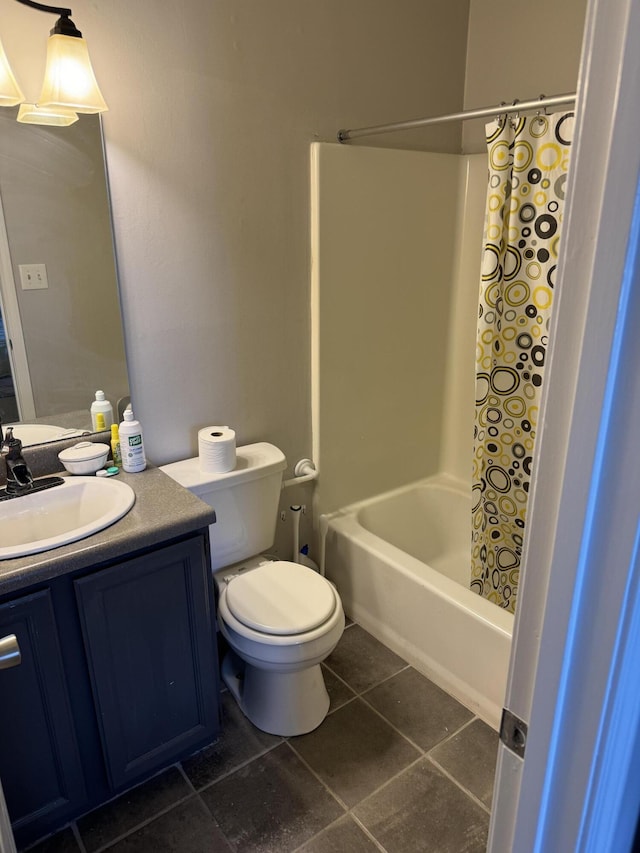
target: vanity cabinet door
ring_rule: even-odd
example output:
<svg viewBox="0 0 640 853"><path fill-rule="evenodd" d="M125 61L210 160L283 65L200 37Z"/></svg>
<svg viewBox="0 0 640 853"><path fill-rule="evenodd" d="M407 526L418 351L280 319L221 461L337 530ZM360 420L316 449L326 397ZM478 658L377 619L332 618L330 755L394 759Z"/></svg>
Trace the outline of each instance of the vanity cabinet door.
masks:
<svg viewBox="0 0 640 853"><path fill-rule="evenodd" d="M21 657L5 657L3 664L9 668L0 668L0 775L16 839L21 844L26 832L33 838L62 822L66 815L79 810L86 798L84 779L71 711L70 699L63 665L50 593L47 589L0 604L0 638L15 635Z"/></svg>
<svg viewBox="0 0 640 853"><path fill-rule="evenodd" d="M203 537L198 536L92 574L74 582L97 717L111 787L121 788L212 741L219 730L217 695L217 665L209 563L205 553Z"/></svg>

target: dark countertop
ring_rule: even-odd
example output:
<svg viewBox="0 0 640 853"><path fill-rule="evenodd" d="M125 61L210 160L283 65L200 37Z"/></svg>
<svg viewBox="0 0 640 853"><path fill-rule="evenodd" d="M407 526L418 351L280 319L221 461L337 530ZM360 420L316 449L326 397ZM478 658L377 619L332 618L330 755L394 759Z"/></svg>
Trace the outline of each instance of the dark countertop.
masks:
<svg viewBox="0 0 640 853"><path fill-rule="evenodd" d="M0 561L0 596L62 575L116 558L207 526L215 520L214 510L157 468L149 467L144 472L129 474L121 470L117 478L130 485L136 494L135 504L124 517L109 527L91 536L73 543L34 555Z"/></svg>

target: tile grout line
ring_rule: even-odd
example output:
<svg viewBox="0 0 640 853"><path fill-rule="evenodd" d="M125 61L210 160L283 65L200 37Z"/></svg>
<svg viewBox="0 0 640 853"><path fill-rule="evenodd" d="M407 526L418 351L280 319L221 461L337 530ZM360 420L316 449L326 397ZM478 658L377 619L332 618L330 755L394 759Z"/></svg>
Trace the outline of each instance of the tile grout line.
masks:
<svg viewBox="0 0 640 853"><path fill-rule="evenodd" d="M426 757L424 753L418 755L404 767L387 779L353 806L349 807L329 786L297 751L294 745L287 741L288 744L298 758L321 783L327 790L345 809L347 814L351 814L354 808L358 807L370 797L377 793L401 775L410 768Z"/></svg>
<svg viewBox="0 0 640 853"><path fill-rule="evenodd" d="M352 819L360 828L371 840L382 853L387 853L387 849L379 842L371 832L353 812L349 812Z"/></svg>
<svg viewBox="0 0 640 853"><path fill-rule="evenodd" d="M191 793L177 799L169 805L136 824L132 828L108 841L89 851L77 822L82 818L128 794L138 786L134 786L129 790L116 795L109 800L75 819L65 826L70 827L81 853L99 853L110 848L114 844L122 840L171 810L176 806L185 802L192 797L197 796L197 792ZM174 764L164 768L151 779L158 776L174 767L180 772L181 768ZM52 836L48 836L36 842L33 846L50 837L54 837L64 831L65 827L61 827ZM29 853L31 847L25 849L24 853Z"/></svg>
<svg viewBox="0 0 640 853"><path fill-rule="evenodd" d="M477 720L487 725L480 717L475 716L463 725L449 736L435 745L426 753L426 757L446 776L452 781L466 794L475 802L479 805L491 816L492 808L487 806L471 791L467 788L449 771L441 764L433 754L437 750L442 746L450 742L458 735L473 724ZM494 774L494 783L495 781L495 772Z"/></svg>
<svg viewBox="0 0 640 853"><path fill-rule="evenodd" d="M447 742L473 723L477 719L485 722L471 709L454 696L441 688L445 694L472 715L468 720L435 744L427 750L421 747L407 735L401 731L381 712L376 709L366 698L366 694L392 679L408 669L412 669L431 683L436 684L428 676L418 670L410 664L405 662L405 666L399 670L359 692L355 691L353 687L333 670L327 663L323 661L323 666L327 667L331 673L336 678L356 695L328 713L333 713L353 701L353 698L360 698L379 716L398 733L418 749L426 756L433 750ZM353 625L359 624L353 621Z"/></svg>
<svg viewBox="0 0 640 853"><path fill-rule="evenodd" d="M399 735L411 745L419 751L423 758L427 752L416 743L407 735L401 731L386 717L365 699L364 695L357 697L377 716L382 720Z"/></svg>
<svg viewBox="0 0 640 853"><path fill-rule="evenodd" d="M438 771L451 781L473 802L480 806L485 813L491 816L491 810L482 801L466 788L430 755L433 751L450 741L480 718L469 708L456 698L447 693L448 696L468 711L471 717L438 742L426 750L421 747L407 735L399 729L381 712L372 705L366 698L366 694L408 669L413 667L407 663L403 668L356 694L354 698L361 698L365 705L405 740L420 752L420 756L413 762L385 782L356 805L360 805L370 797L377 793L423 758L427 758ZM324 663L328 670L347 687L353 691L353 687L349 683L338 675L328 664ZM351 815L354 820L358 820L350 808L347 813ZM354 701L349 698L340 708ZM307 765L311 772L315 771ZM333 794L330 788L326 785L325 786ZM298 754L293 745L292 749ZM422 677L429 678L421 673Z"/></svg>
<svg viewBox="0 0 640 853"><path fill-rule="evenodd" d="M194 794L198 794L198 792L183 768L180 761L176 766L189 787Z"/></svg>
<svg viewBox="0 0 640 853"><path fill-rule="evenodd" d="M328 669L331 674L335 678L357 695L351 686L339 675L325 662L322 662L321 669L324 668Z"/></svg>
<svg viewBox="0 0 640 853"><path fill-rule="evenodd" d="M345 702L335 708L331 709L331 707L327 713L327 716L332 713L339 708L348 703L358 696L358 695L348 683L323 662L321 663L321 669L326 668L332 676L336 679L350 691L353 695L346 699ZM324 679L324 672L323 677ZM326 682L325 685L326 688Z"/></svg>
<svg viewBox="0 0 640 853"><path fill-rule="evenodd" d="M333 791L319 775L298 752L289 740L284 740L286 744L295 756L312 775L319 781L322 786L338 804L342 808L344 809L344 814L340 817L342 817L349 812L349 808L337 793Z"/></svg>
<svg viewBox="0 0 640 853"><path fill-rule="evenodd" d="M359 691L351 685L325 662L323 662L323 666L330 670L331 674L338 679L359 697L365 693L385 683L407 669L412 667L411 665L405 662L405 665L395 672L368 686Z"/></svg>
<svg viewBox="0 0 640 853"><path fill-rule="evenodd" d="M141 821L126 832L122 833L108 842L92 850L91 853L101 853L108 850L116 844L150 824L158 818L170 812L177 806L183 804L189 800L198 797L198 793L191 793L176 800L171 804L146 819Z"/></svg>
<svg viewBox="0 0 640 853"><path fill-rule="evenodd" d="M80 853L87 853L86 847L83 840L76 822L74 819L70 825L76 841L78 845Z"/></svg>
<svg viewBox="0 0 640 853"><path fill-rule="evenodd" d="M355 695L348 698L341 704L332 709L327 712L327 717L335 713L350 704L354 701L360 698L359 696Z"/></svg>
<svg viewBox="0 0 640 853"><path fill-rule="evenodd" d="M338 821L349 814L374 842L382 853L387 853L386 849L380 844L366 827L361 822L353 812L353 810L359 807L371 797L377 794L388 785L394 781L407 771L418 763L426 758L424 753L420 754L412 761L352 806L350 807L338 796L297 751L290 741L285 741L304 766L311 772L334 799L345 809L345 813L338 818ZM318 833L313 838L320 834L337 821L334 821L326 827L325 827ZM307 843L312 839L308 839L303 843Z"/></svg>
<svg viewBox="0 0 640 853"><path fill-rule="evenodd" d="M390 726L395 732L401 736L417 749L418 749L423 757L429 756L430 752L447 742L458 734L469 725L475 718L466 722L440 740L428 749L423 748L409 736L396 727L384 714L373 706L366 698L365 693L358 697L378 716Z"/></svg>
<svg viewBox="0 0 640 853"><path fill-rule="evenodd" d="M356 625L366 634L382 645L386 649L403 661L405 665L397 672L388 676L357 694L359 696L366 692L375 688L384 683L408 668L413 670L427 680L473 715L469 723L474 719L478 719L488 725L492 730L497 731L494 727L479 715L474 709L470 707L448 690L439 684L428 674L423 672L400 655L356 622L352 620L352 624L349 627ZM352 690L355 689L332 670L330 671ZM326 660L322 665L327 666Z"/></svg>
<svg viewBox="0 0 640 853"><path fill-rule="evenodd" d="M432 756L428 755L427 758L439 771L451 781L465 794L474 802L478 805L491 817L491 808L487 807L476 795L464 786Z"/></svg>
<svg viewBox="0 0 640 853"><path fill-rule="evenodd" d="M468 797L491 816L491 810L486 805L430 756L433 751L450 741L471 725L475 720L480 719L475 712L455 697L445 691L449 697L467 711L471 717L443 738L426 750L399 729L380 711L373 706L366 698L366 694L392 679L407 669L416 669L405 661L405 666L362 691L356 692L350 684L333 670L329 664L323 662L331 674L351 690L355 692L355 695L333 711L336 711L352 702L354 697L361 699L365 705L407 742L419 751L420 756L360 801L359 805L378 792L423 758L427 758L438 771L451 781ZM313 770L291 745L293 750L308 768L321 782L333 796L342 802ZM352 815L353 819L358 820L349 808L347 813ZM428 677L419 671L414 670L430 681Z"/></svg>
<svg viewBox="0 0 640 853"><path fill-rule="evenodd" d="M473 717L467 721L440 741L425 751L425 755L429 756L433 751L450 742L454 738L471 725L478 717Z"/></svg>
<svg viewBox="0 0 640 853"><path fill-rule="evenodd" d="M232 846L230 841L219 822L217 818L193 784L186 773L180 762L178 763L178 767L185 779L188 785L193 792L194 797L197 797L202 806L210 816L214 824L229 846L230 850Z"/></svg>
<svg viewBox="0 0 640 853"><path fill-rule="evenodd" d="M278 747L287 742L283 737L278 743L266 748L221 774L200 787L192 786L197 795L241 769L245 767L257 759L263 757Z"/></svg>
<svg viewBox="0 0 640 853"><path fill-rule="evenodd" d="M77 835L81 849L81 853L87 853L86 846L81 833L79 822L89 815L104 807L112 804L121 798L126 796L138 788L143 786L162 775L171 769L178 766L175 764L171 764L160 769L147 779L142 782L133 785L125 790L115 794L107 800L74 817L69 823L55 831L54 836L46 836L46 838L53 837L64 830L67 826L71 827L75 837ZM24 852L29 853L31 846ZM91 851L88 853L97 853L97 851Z"/></svg>
<svg viewBox="0 0 640 853"><path fill-rule="evenodd" d="M377 794L390 784L396 780L407 771L415 766L420 762L426 758L425 754L421 754L403 768L387 779L379 786L368 794L348 811L351 811L360 806L371 797Z"/></svg>
<svg viewBox="0 0 640 853"><path fill-rule="evenodd" d="M387 849L380 844L380 843L352 812L348 811L343 815L333 821L294 849L291 853L300 853L306 846L320 837L332 827L341 821L348 817L354 822L369 839L381 853L388 853Z"/></svg>

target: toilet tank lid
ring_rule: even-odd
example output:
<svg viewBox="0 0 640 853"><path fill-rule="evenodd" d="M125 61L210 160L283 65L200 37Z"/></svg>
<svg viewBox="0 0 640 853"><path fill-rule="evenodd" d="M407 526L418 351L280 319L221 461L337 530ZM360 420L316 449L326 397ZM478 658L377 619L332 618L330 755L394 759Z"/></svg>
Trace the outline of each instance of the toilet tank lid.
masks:
<svg viewBox="0 0 640 853"><path fill-rule="evenodd" d="M224 473L203 473L200 469L199 456L160 466L160 470L194 493L209 492L268 476L273 473L283 471L286 467L286 458L280 449L266 441L240 447L236 451L236 466L232 471Z"/></svg>

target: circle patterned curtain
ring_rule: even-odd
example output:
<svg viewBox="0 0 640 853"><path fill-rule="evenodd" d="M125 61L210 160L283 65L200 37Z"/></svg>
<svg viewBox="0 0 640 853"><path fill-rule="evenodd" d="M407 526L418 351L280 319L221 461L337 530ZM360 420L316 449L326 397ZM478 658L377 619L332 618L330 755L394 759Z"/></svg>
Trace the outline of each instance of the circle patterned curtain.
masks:
<svg viewBox="0 0 640 853"><path fill-rule="evenodd" d="M544 373L574 115L569 113L512 118L487 124L489 175L480 289L476 363L476 403L474 432L471 589L507 610L515 611L540 396Z"/></svg>

